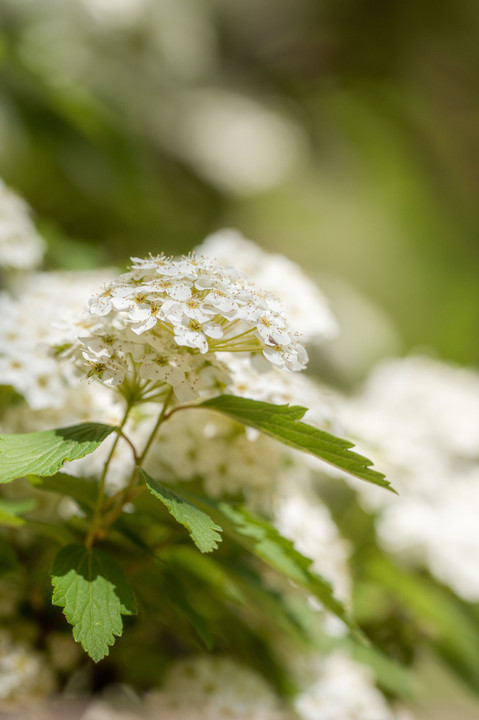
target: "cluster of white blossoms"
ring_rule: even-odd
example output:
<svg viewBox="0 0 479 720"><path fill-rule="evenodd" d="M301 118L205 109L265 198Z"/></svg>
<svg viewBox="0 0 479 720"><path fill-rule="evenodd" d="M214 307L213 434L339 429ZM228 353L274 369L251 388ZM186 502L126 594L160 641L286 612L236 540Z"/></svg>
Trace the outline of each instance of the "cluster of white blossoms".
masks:
<svg viewBox="0 0 479 720"><path fill-rule="evenodd" d="M311 657L310 662L301 666L301 678L303 689L295 699L294 704L297 715L302 720L373 720L412 720L410 713L402 709L395 711L390 708L382 695L374 686L372 671L357 663L344 653L337 651L323 658L317 656Z"/></svg>
<svg viewBox="0 0 479 720"><path fill-rule="evenodd" d="M326 299L317 285L303 272L299 266L282 255L263 251L259 246L243 237L237 230L225 229L208 236L197 248L197 252L210 258L220 265L229 266L233 257L235 267L243 271L259 286L281 299L288 320L301 334L303 341L307 343L316 343L335 338L340 331Z"/></svg>
<svg viewBox="0 0 479 720"><path fill-rule="evenodd" d="M2 384L11 386L25 398L32 410L59 408L65 406L65 394L71 388L79 385L74 369L68 363L60 363L52 352L51 347L64 341L68 318L82 313L86 298L98 284L110 278L112 273L106 271L92 272L48 272L31 274L19 293L13 296L5 291L0 294L0 375Z"/></svg>
<svg viewBox="0 0 479 720"><path fill-rule="evenodd" d="M24 400L5 407L0 420L0 432L30 432L95 420L115 425L120 423L124 410L113 393L97 384L93 386L80 377L70 362L61 362L51 348L63 343L67 332L68 343L75 338L70 319L83 312L86 299L99 284L112 278L111 270L90 272L55 272L33 273L23 285L20 292L13 296L6 292L0 293L0 384L12 387ZM100 473L113 438L108 438L96 452L70 465L67 470L72 474L94 476ZM109 477L116 479L116 487L124 481L130 469L131 453L126 445L120 445L114 459L115 473Z"/></svg>
<svg viewBox="0 0 479 720"><path fill-rule="evenodd" d="M348 563L350 551L349 545L341 536L328 508L315 494L312 487L296 488L291 477L291 486L286 485L275 504L274 523L281 534L292 541L299 552L313 561L311 569L324 577L332 584L336 597L349 604L351 591L351 580ZM338 626L329 623L330 629L335 632Z"/></svg>
<svg viewBox="0 0 479 720"><path fill-rule="evenodd" d="M160 691L151 696L150 705L156 714L174 720L293 720L285 711L279 699L264 679L252 670L227 657L213 657L200 656L175 663L167 676L164 684Z"/></svg>
<svg viewBox="0 0 479 720"><path fill-rule="evenodd" d="M216 498L239 498L254 510L270 511L275 492L288 470L285 466L287 454L283 447L266 436L249 429L212 411L202 410L200 415L192 412L178 413L164 424L156 442L150 451L144 467L150 474L157 473L170 482L187 482L201 477L206 494Z"/></svg>
<svg viewBox="0 0 479 720"><path fill-rule="evenodd" d="M30 219L28 207L25 202L7 187L4 182L0 179L0 267L9 270L29 271L34 269L40 265L45 251L45 244Z"/></svg>
<svg viewBox="0 0 479 720"><path fill-rule="evenodd" d="M15 641L7 631L3 630L0 633L0 701L32 701L45 696L52 692L55 686L54 675L43 657L27 644Z"/></svg>
<svg viewBox="0 0 479 720"><path fill-rule="evenodd" d="M113 281L99 294L89 299L89 317L83 318L79 327L79 341L71 351L88 369L88 375L96 377L105 385L118 386L134 377L142 388L143 397L152 397L170 385L181 402L197 397L201 389L215 383L218 390L228 380L224 364L218 360L217 353L239 353L262 354L272 365L291 371L299 371L305 367L307 360L306 350L285 320L280 303L269 293L257 290L243 274L233 269L216 266L207 259L193 256L176 259L159 256L134 260L130 270Z"/></svg>
<svg viewBox="0 0 479 720"><path fill-rule="evenodd" d="M378 510L377 528L380 541L385 548L426 567L442 582L446 583L465 600L479 601L479 541L476 530L479 510L479 375L474 371L448 365L423 356L383 362L372 373L362 394L343 409L346 431L385 472L400 496L393 496L371 486L353 482L366 506Z"/></svg>

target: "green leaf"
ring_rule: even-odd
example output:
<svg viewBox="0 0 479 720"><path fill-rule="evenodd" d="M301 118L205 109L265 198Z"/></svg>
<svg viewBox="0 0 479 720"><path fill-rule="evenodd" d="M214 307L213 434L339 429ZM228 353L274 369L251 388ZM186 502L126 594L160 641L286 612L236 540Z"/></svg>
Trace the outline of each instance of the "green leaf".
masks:
<svg viewBox="0 0 479 720"><path fill-rule="evenodd" d="M42 476L52 476L62 467L65 462L81 458L95 450L116 427L95 423L85 423L75 426L32 433L0 435L0 483L7 483L17 478L32 474Z"/></svg>
<svg viewBox="0 0 479 720"><path fill-rule="evenodd" d="M227 561L225 568L218 560L218 555L199 555L193 546L174 544L159 549L156 554L160 561L176 565L182 574L190 574L196 577L209 588L211 593L216 592L223 598L228 598L238 604L244 604L245 600L237 582L232 577L231 567Z"/></svg>
<svg viewBox="0 0 479 720"><path fill-rule="evenodd" d="M222 395L206 401L197 406L219 411L239 422L252 427L291 447L309 453L334 466L352 475L395 492L383 474L370 468L372 461L350 450L354 444L300 421L308 409L300 406L278 405L227 395Z"/></svg>
<svg viewBox="0 0 479 720"><path fill-rule="evenodd" d="M25 519L26 527L34 533L53 540L58 543L64 545L75 542L77 536L67 527L63 524L54 524L50 522L43 522L29 519Z"/></svg>
<svg viewBox="0 0 479 720"><path fill-rule="evenodd" d="M121 636L123 628L121 615L129 615L136 614L136 606L131 589L116 561L106 552L96 549L88 549L82 544L71 544L61 549L55 559L51 575L54 589L52 601L54 605L63 607L66 618L73 627L73 637L96 663L107 655L115 640L114 636Z"/></svg>
<svg viewBox="0 0 479 720"><path fill-rule="evenodd" d="M359 632L353 620L348 616L343 605L334 595L330 583L310 569L312 561L297 551L291 541L285 538L266 520L249 512L245 509L231 506L222 502L218 503L209 499L205 504L214 519L221 523L227 535L279 572L289 578L319 599L324 606L339 618L355 632Z"/></svg>
<svg viewBox="0 0 479 720"><path fill-rule="evenodd" d="M0 576L16 568L18 564L18 560L16 555L13 549L9 544L4 538L0 537Z"/></svg>
<svg viewBox="0 0 479 720"><path fill-rule="evenodd" d="M412 672L395 660L390 658L380 650L372 645L367 646L363 643L358 643L348 638L344 638L338 645L346 648L355 660L370 667L374 673L377 682L382 689L397 696L405 698L412 699L413 695L413 679Z"/></svg>
<svg viewBox="0 0 479 720"><path fill-rule="evenodd" d="M456 675L477 694L479 694L479 627L457 597L428 578L414 573L409 569L396 564L380 553L373 553L365 564L368 575L376 582L388 589L395 600L400 599L428 636L438 652Z"/></svg>
<svg viewBox="0 0 479 720"><path fill-rule="evenodd" d="M25 520L18 516L22 513L27 512L35 506L35 502L33 499L17 500L8 500L0 497L0 525L10 527L18 527L25 524Z"/></svg>
<svg viewBox="0 0 479 720"><path fill-rule="evenodd" d="M94 508L98 490L98 485L95 481L59 472L52 476L42 478L36 475L32 475L28 476L28 480L37 488L48 492L54 492L63 495L68 495L80 504L89 508Z"/></svg>
<svg viewBox="0 0 479 720"><path fill-rule="evenodd" d="M0 498L0 510L12 515L19 515L28 512L34 508L36 503L34 499L30 498L21 499L17 499L13 500L4 498Z"/></svg>
<svg viewBox="0 0 479 720"><path fill-rule="evenodd" d="M186 527L193 541L201 552L210 552L217 548L221 538L222 527L216 524L209 515L201 510L193 503L162 485L156 480L150 477L144 470L140 469L140 473L151 493L165 505L172 516L180 523Z"/></svg>
<svg viewBox="0 0 479 720"><path fill-rule="evenodd" d="M176 573L163 570L163 581L166 592L175 610L179 610L188 620L206 649L210 651L214 648L214 638L206 620L189 600L187 591L183 584L182 580ZM192 601L195 602L196 598Z"/></svg>
<svg viewBox="0 0 479 720"><path fill-rule="evenodd" d="M0 509L0 526L7 527L18 527L23 526L25 521L21 518L10 514Z"/></svg>

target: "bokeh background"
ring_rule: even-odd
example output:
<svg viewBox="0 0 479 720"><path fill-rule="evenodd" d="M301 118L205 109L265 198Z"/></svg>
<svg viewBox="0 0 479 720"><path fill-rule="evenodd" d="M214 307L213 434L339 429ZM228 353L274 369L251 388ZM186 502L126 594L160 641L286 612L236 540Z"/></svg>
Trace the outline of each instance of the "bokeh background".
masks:
<svg viewBox="0 0 479 720"><path fill-rule="evenodd" d="M345 295L333 280L339 278L392 319L402 351L418 346L434 348L440 357L469 363L478 361L479 169L479 6L471 0L441 3L362 0L110 0L1 0L0 174L28 200L50 245L48 264L61 266L125 261L131 252L187 252L211 230L230 225L269 248L280 251L329 280L331 294Z"/></svg>
<svg viewBox="0 0 479 720"><path fill-rule="evenodd" d="M86 268L109 264L124 265L131 254L188 252L209 233L223 227L234 227L264 247L298 261L322 286L340 323L342 335L325 353L313 356L313 369L344 387L353 386L379 357L421 350L446 360L472 365L478 362L479 294L479 5L471 0L440 3L364 0L45 0L0 0L0 176L33 207L37 226L48 242L47 268ZM427 664L425 677L433 694L438 690L437 669ZM447 689L448 696L464 693L454 685Z"/></svg>

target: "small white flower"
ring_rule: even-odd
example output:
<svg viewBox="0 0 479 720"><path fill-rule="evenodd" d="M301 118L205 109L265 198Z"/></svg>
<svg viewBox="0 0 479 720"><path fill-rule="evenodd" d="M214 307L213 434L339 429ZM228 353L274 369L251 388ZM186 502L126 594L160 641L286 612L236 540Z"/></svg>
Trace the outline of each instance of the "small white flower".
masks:
<svg viewBox="0 0 479 720"><path fill-rule="evenodd" d="M132 330L138 335L142 334L153 328L157 323L157 318L153 315L149 315L146 319L132 326Z"/></svg>
<svg viewBox="0 0 479 720"><path fill-rule="evenodd" d="M286 324L283 318L276 313L269 311L264 311L259 317L257 322L256 331L259 337L268 345L276 346L279 345L287 345L291 343L292 339L286 328Z"/></svg>
<svg viewBox="0 0 479 720"><path fill-rule="evenodd" d="M95 315L103 316L109 314L113 307L110 289L106 289L103 294L96 297L91 298L89 301L89 308L91 313Z"/></svg>
<svg viewBox="0 0 479 720"><path fill-rule="evenodd" d="M207 323L202 326L203 333L209 337L215 339L219 339L223 337L224 333L222 326L216 323Z"/></svg>
<svg viewBox="0 0 479 720"><path fill-rule="evenodd" d="M78 337L82 345L82 352L83 356L86 360L90 360L94 362L110 358L113 354L115 350L113 345L114 339L107 336L95 336L91 337Z"/></svg>
<svg viewBox="0 0 479 720"><path fill-rule="evenodd" d="M174 387L185 380L185 374L183 370L173 365L167 356L154 353L150 353L141 363L139 369L140 376L152 380L160 380L166 382Z"/></svg>
<svg viewBox="0 0 479 720"><path fill-rule="evenodd" d="M97 377L105 385L109 387L114 387L121 384L125 377L127 370L127 365L123 362L109 358L108 361L99 360L91 364L88 376L91 377Z"/></svg>
<svg viewBox="0 0 479 720"><path fill-rule="evenodd" d="M184 346L199 350L199 352L203 354L207 353L209 348L207 339L200 324L193 320L174 326L174 338L177 343Z"/></svg>
<svg viewBox="0 0 479 720"><path fill-rule="evenodd" d="M127 316L129 321L136 324L141 324L150 319L152 313L150 304L145 302L137 301L130 304L128 314Z"/></svg>
<svg viewBox="0 0 479 720"><path fill-rule="evenodd" d="M239 308L239 304L234 297L229 296L227 292L219 289L215 289L207 294L204 299L204 303L219 311L228 317L232 318Z"/></svg>

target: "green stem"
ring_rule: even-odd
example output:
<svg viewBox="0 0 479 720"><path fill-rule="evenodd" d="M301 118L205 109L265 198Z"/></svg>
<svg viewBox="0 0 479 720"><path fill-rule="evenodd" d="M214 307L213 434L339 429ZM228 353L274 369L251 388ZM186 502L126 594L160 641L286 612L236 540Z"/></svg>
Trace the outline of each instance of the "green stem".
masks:
<svg viewBox="0 0 479 720"><path fill-rule="evenodd" d="M94 512L89 531L86 538L85 543L88 549L92 546L101 516L102 506L104 502L105 494L105 485L107 473L118 443L121 436L123 436L123 428L125 425L132 406L131 404L127 404L124 416L117 430L117 434L104 466L102 474L100 478L97 497Z"/></svg>
<svg viewBox="0 0 479 720"><path fill-rule="evenodd" d="M139 467L144 460L154 440L158 430L165 418L168 405L172 397L173 393L173 388L171 388L166 396L162 409L156 423L144 448L137 461L137 464Z"/></svg>
<svg viewBox="0 0 479 720"><path fill-rule="evenodd" d="M94 532L92 542L99 529L104 535L110 527L121 514L125 505L133 500L143 489L137 486L137 472L145 458L152 444L161 425L167 416L167 408L173 394L173 388L170 388L158 418L140 455L135 454L135 466L132 472L128 485L124 489L108 500L103 509L112 506L108 513L103 518L103 522L100 527L97 527Z"/></svg>

